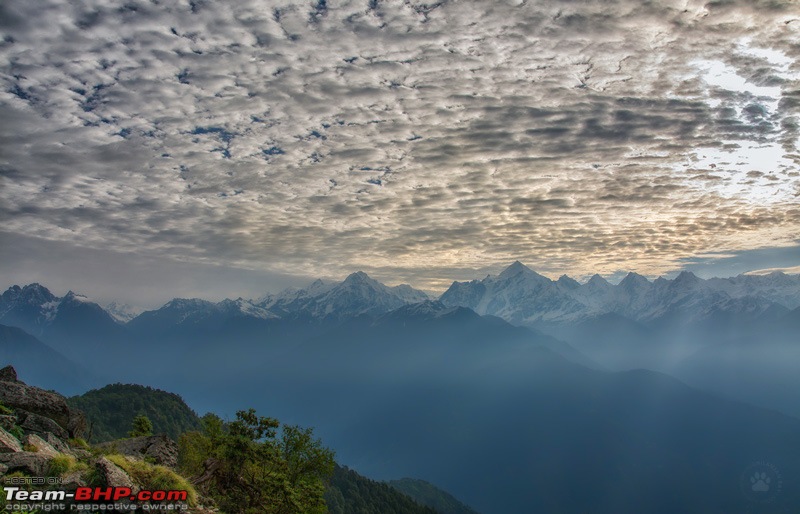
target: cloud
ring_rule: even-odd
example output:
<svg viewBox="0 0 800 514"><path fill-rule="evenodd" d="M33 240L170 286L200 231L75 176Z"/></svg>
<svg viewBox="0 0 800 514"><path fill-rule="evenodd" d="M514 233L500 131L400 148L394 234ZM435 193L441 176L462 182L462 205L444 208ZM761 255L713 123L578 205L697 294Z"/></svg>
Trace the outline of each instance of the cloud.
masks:
<svg viewBox="0 0 800 514"><path fill-rule="evenodd" d="M779 271L790 274L800 273L800 268L796 264L800 259L800 243L796 242L794 244L781 247L771 247L728 253L723 252L711 253L683 260L682 269L688 269L705 278L734 276L740 274L768 274L772 272Z"/></svg>
<svg viewBox="0 0 800 514"><path fill-rule="evenodd" d="M766 275L777 272L788 274L800 274L800 266L790 266L792 267L769 268L751 271L745 274L752 275Z"/></svg>
<svg viewBox="0 0 800 514"><path fill-rule="evenodd" d="M458 270L480 270L518 258L545 272L585 274L628 268L651 274L668 271L692 256L722 248L732 251L787 244L797 238L800 153L798 147L799 20L790 1L532 2L452 2L350 1L320 9L308 2L95 1L82 3L10 1L0 6L0 116L0 215L9 234L25 234L47 241L282 274L340 276L358 267L390 282L411 281L422 287L439 288Z"/></svg>

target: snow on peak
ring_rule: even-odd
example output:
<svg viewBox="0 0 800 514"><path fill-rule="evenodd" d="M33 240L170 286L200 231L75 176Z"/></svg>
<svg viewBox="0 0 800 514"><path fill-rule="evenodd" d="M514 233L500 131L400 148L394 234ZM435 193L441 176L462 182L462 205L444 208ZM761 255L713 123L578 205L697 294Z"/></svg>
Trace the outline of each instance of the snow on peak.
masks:
<svg viewBox="0 0 800 514"><path fill-rule="evenodd" d="M3 301L8 302L23 302L30 305L35 305L53 301L58 299L48 289L38 283L33 283L20 287L16 285L9 288L2 296Z"/></svg>
<svg viewBox="0 0 800 514"><path fill-rule="evenodd" d="M262 319L272 319L277 317L276 315L263 308L256 305L251 302L240 297L235 300L227 299L221 301L216 306L219 310L231 314L242 315Z"/></svg>
<svg viewBox="0 0 800 514"><path fill-rule="evenodd" d="M70 290L63 298L62 301L68 301L82 303L94 303L90 298L84 295L78 294Z"/></svg>
<svg viewBox="0 0 800 514"><path fill-rule="evenodd" d="M427 294L422 291L413 288L407 284L402 284L389 289L392 293L408 303L415 303L428 301L430 298Z"/></svg>
<svg viewBox="0 0 800 514"><path fill-rule="evenodd" d="M122 323L126 323L137 316L142 312L142 309L137 308L127 304L121 304L115 301L105 306L105 310L116 320Z"/></svg>
<svg viewBox="0 0 800 514"><path fill-rule="evenodd" d="M368 284L373 286L379 283L373 279L368 276L364 271L358 271L348 275L342 284Z"/></svg>

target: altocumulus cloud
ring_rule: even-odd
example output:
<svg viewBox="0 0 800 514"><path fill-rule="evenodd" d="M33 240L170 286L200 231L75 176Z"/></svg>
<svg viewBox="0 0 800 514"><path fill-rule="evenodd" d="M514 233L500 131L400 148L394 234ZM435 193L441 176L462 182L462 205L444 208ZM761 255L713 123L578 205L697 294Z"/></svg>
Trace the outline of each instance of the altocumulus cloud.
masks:
<svg viewBox="0 0 800 514"><path fill-rule="evenodd" d="M632 269L651 275L670 270L696 254L792 244L798 236L800 181L800 16L793 0L534 1L429 3L382 0L291 2L245 1L92 0L84 2L7 0L0 5L0 214L5 232L82 246L265 271L332 276L360 268L388 281L403 279L431 289L470 270L519 259L541 270L582 274Z"/></svg>

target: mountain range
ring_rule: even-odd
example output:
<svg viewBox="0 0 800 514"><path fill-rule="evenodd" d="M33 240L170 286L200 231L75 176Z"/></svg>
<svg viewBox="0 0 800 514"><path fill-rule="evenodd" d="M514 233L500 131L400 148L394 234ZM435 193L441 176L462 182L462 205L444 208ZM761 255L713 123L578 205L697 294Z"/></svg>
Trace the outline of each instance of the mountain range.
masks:
<svg viewBox="0 0 800 514"><path fill-rule="evenodd" d="M742 322L749 322L763 318L776 319L800 306L800 277L777 272L767 275L741 275L731 278L700 279L691 272L684 271L672 280L661 278L652 281L631 271L618 285L612 285L599 275L592 276L584 285L565 275L554 281L535 272L517 261L498 275L468 282L455 282L439 298L444 304L468 307L481 314L492 314L518 325L539 326L577 323L611 313L648 325L683 323L698 323L724 315Z"/></svg>
<svg viewBox="0 0 800 514"><path fill-rule="evenodd" d="M455 282L437 299L447 306L467 307L479 314L496 316L516 325L547 329L567 325L572 326L611 314L651 327L681 324L700 325L718 320L740 324L762 321L773 322L789 316L791 311L800 307L800 276L775 272L768 275L741 275L730 278L701 279L690 272L683 272L671 280L660 278L653 281L632 272L615 286L596 274L583 284L565 275L554 281L516 261L498 275L467 282ZM407 305L432 299L429 295L408 285L389 287L357 271L338 283L316 280L304 289L291 288L253 300L229 299L216 303L200 299L173 299L160 308L139 313L131 307L114 302L105 307L71 291L61 299L39 284L11 287L0 296L0 323L17 326L36 336L69 332L78 324L90 323L93 331L114 332L118 326L163 328L220 323L229 318L278 319L296 319L337 322L364 315L375 317Z"/></svg>
<svg viewBox="0 0 800 514"><path fill-rule="evenodd" d="M378 480L410 475L440 485L485 514L541 512L672 512L723 513L753 511L740 479L753 462L768 461L788 478L800 474L800 420L800 382L795 371L800 367L798 277L782 275L703 280L689 273L652 281L632 273L616 286L597 276L582 284L566 276L553 281L516 262L497 276L452 285L438 300L408 286L388 287L358 271L339 283L314 282L310 286L252 300L175 299L125 322L89 299L71 292L60 298L39 284L10 288L0 298L0 347L3 358L50 380L51 388L76 390L75 378L102 374L179 393L197 410L228 414L251 407L289 422L310 426L335 449L341 461ZM788 485L773 507L796 512L800 498ZM69 371L66 378L44 363Z"/></svg>

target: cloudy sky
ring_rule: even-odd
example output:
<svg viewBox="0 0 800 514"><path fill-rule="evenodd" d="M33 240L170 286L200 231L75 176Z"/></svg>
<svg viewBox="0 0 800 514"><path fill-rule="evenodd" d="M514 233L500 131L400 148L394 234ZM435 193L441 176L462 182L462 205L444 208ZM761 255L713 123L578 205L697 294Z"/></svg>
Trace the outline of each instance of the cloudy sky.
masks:
<svg viewBox="0 0 800 514"><path fill-rule="evenodd" d="M390 0L320 1L102 0L4 0L0 5L0 271L3 286L37 279L61 292L67 288L142 302L178 296L254 296L317 276L339 278L359 268L390 284L406 282L431 291L499 269L516 259L545 274L582 276L634 270L651 277L687 268L720 275L800 265L800 0L541 0L416 2Z"/></svg>

